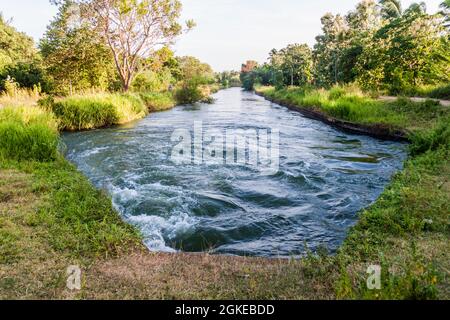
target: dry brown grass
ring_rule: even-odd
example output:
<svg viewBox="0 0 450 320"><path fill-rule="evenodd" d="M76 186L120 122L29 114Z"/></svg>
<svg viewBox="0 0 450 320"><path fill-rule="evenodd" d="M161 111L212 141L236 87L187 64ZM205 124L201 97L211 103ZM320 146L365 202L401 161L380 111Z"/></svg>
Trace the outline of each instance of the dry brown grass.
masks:
<svg viewBox="0 0 450 320"><path fill-rule="evenodd" d="M17 88L10 92L5 92L0 94L0 108L7 106L22 106L37 105L37 101L41 98L40 94L37 90L25 89L21 89Z"/></svg>
<svg viewBox="0 0 450 320"><path fill-rule="evenodd" d="M304 271L307 267L298 261L222 256L213 256L205 254L153 254L146 252L139 252L128 256L124 256L117 259L97 262L86 273L85 287L79 297L89 299L238 299L332 299L334 295L332 286L334 280L331 276L328 281L317 281L313 278L308 278Z"/></svg>

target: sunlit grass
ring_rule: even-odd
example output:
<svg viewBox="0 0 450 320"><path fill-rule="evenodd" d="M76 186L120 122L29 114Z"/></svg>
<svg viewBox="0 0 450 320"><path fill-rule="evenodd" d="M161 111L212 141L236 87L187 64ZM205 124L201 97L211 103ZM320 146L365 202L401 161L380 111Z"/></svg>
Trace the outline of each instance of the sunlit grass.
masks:
<svg viewBox="0 0 450 320"><path fill-rule="evenodd" d="M98 94L84 95L82 96L76 95L64 98L59 98L54 101L50 99L43 100L39 102L53 112L60 121L60 129L72 131L79 130L85 130L125 123L144 117L148 111L144 103L139 96L131 94L116 94L100 93Z"/></svg>
<svg viewBox="0 0 450 320"><path fill-rule="evenodd" d="M40 98L40 94L38 89L33 90L29 89L15 88L15 87L7 91L0 93L0 108L7 106L16 106L31 105L35 105Z"/></svg>
<svg viewBox="0 0 450 320"><path fill-rule="evenodd" d="M57 131L58 123L53 114L42 109L36 106L7 106L0 109L0 156L20 160L30 160L47 161L55 159L57 155L57 149L59 137Z"/></svg>
<svg viewBox="0 0 450 320"><path fill-rule="evenodd" d="M423 102L414 102L405 98L400 98L393 102L379 101L365 94L355 86L336 86L329 90L310 88L289 88L278 90L272 87L259 87L256 90L268 97L279 101L313 109L320 111L328 115L339 119L362 124L375 125L385 125L394 129L400 129L410 131L415 131L418 129L426 129L436 124L439 119L446 118L450 115L450 109L439 105L439 103L431 100Z"/></svg>
<svg viewBox="0 0 450 320"><path fill-rule="evenodd" d="M175 106L176 105L176 101L172 93L168 92L160 93L154 93L148 92L150 93L140 93L140 96L143 101L149 110L150 112L154 112L167 110Z"/></svg>

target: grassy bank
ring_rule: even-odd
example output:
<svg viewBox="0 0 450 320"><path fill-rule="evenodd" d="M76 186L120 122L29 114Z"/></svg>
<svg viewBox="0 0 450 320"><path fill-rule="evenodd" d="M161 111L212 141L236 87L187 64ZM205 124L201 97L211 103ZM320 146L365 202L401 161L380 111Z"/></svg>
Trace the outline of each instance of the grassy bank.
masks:
<svg viewBox="0 0 450 320"><path fill-rule="evenodd" d="M448 135L445 144L419 155L413 156L406 162L404 171L396 175L392 182L375 204L361 213L359 222L349 233L347 238L335 259L340 267L338 280L335 284L335 291L338 298L399 299L450 299L449 287L450 247L449 242L450 230L449 226L450 192L450 150ZM382 290L368 290L366 284L367 276L366 271L369 265L380 265L382 269Z"/></svg>
<svg viewBox="0 0 450 320"><path fill-rule="evenodd" d="M177 100L177 96L176 92L142 92L125 94L115 93L104 93L77 95L61 98L55 98L50 97L39 100L40 105L55 115L59 122L59 129L70 131L86 130L122 124L143 118L149 113L154 112L164 111L172 108L182 102ZM211 93L209 86L206 89L207 94L203 94L197 98L195 98L189 103L193 103L203 99L207 99Z"/></svg>
<svg viewBox="0 0 450 320"><path fill-rule="evenodd" d="M53 99L54 98L41 99L40 104L55 114L59 121L59 126L61 130L67 130L72 131L81 130L85 130L125 123L142 118L149 113L144 103L139 96L131 94L111 94L103 93L101 94L95 94L75 96Z"/></svg>
<svg viewBox="0 0 450 320"><path fill-rule="evenodd" d="M344 88L336 87L329 91L306 88L294 88L279 90L265 87L256 89L267 97L305 108L312 108L332 117L361 124L381 124L407 132L411 143L409 147L409 157L402 172L398 173L382 195L375 204L360 213L360 219L356 226L351 229L344 243L333 260L338 269L331 272L338 279L333 285L336 298L399 299L448 299L450 295L449 289L450 245L448 240L450 235L450 109L432 101L418 103L402 98L390 103L376 101L354 88ZM368 290L366 285L367 277L366 271L369 265L380 265L382 269L382 290ZM326 264L329 258L319 258L318 264Z"/></svg>
<svg viewBox="0 0 450 320"><path fill-rule="evenodd" d="M155 299L209 298L214 299L348 299L356 298L377 299L413 299L450 298L449 268L450 148L450 124L439 106L432 105L434 116L424 116L421 123L415 125L410 117L420 117L427 105L406 102L396 108L397 117L408 120L400 123L416 133L411 135L410 156L403 171L397 174L377 202L361 212L359 222L349 232L346 240L336 255L330 255L324 250L299 260L254 258L180 254L151 254L143 247L139 233L132 227L122 221L105 192L96 190L83 175L57 153L57 121L51 112L35 107L7 107L0 110L0 135L0 154L0 299L8 298ZM69 291L66 287L66 268L71 265L79 265L82 269L82 291ZM367 267L379 264L382 268L382 290L367 290ZM35 125L53 134L52 139L30 138ZM328 95L329 108L333 101L348 101L332 98L332 93L323 93ZM3 138L16 131L24 134L13 134L14 139ZM20 128L12 131L10 124Z"/></svg>
<svg viewBox="0 0 450 320"><path fill-rule="evenodd" d="M69 265L79 265L85 267L102 258L116 256L135 247L140 247L140 238L136 230L124 223L113 209L109 198L101 191L96 190L77 169L59 156L56 160L47 162L8 160L0 157L0 299L11 298L59 298L70 297L70 292L65 291L65 272Z"/></svg>
<svg viewBox="0 0 450 320"><path fill-rule="evenodd" d="M343 120L359 124L382 126L392 131L401 130L408 134L414 132L420 132L436 125L443 119L448 119L450 116L450 109L440 106L438 102L430 100L420 103L416 103L404 98L400 98L396 101L390 102L379 101L365 94L355 87L335 87L330 90L297 87L278 90L272 87L262 87L256 88L256 92L282 103L287 103L319 112L337 119Z"/></svg>

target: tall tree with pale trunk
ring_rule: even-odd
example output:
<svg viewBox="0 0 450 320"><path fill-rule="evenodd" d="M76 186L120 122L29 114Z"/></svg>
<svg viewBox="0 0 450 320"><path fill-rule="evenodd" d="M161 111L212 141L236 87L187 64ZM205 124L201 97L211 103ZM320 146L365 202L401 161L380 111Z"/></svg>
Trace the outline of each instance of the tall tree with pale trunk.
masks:
<svg viewBox="0 0 450 320"><path fill-rule="evenodd" d="M142 59L150 57L154 52L164 46L172 44L177 36L181 34L184 30L179 22L182 6L179 0L80 0L82 7L82 16L90 21L95 28L101 33L112 52L114 60L124 91L128 91L135 75L141 71L142 65L138 62ZM186 21L187 31L195 26L193 21Z"/></svg>

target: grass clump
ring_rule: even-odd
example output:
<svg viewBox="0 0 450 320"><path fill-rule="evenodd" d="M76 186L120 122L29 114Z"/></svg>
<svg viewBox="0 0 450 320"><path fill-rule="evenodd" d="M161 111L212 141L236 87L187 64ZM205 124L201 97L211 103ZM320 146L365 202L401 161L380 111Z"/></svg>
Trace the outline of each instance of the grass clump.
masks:
<svg viewBox="0 0 450 320"><path fill-rule="evenodd" d="M35 205L33 214L20 220L28 227L41 227L45 229L45 233L37 236L44 236L46 242L57 252L63 252L72 256L80 258L114 255L132 246L141 246L141 237L136 229L122 220L113 207L110 199L105 192L98 190L71 164L59 155L55 161L47 162L25 161L19 161L0 158L0 173L8 172L18 172L14 176L26 176L26 191L23 184L8 191L6 185L0 184L0 195L6 193L2 203L14 202L18 197L13 193L28 192L23 198L31 198L38 194L41 200ZM16 223L7 215L0 215L0 232L6 236L2 244L17 241L18 231L11 232L7 230L17 230L22 228L10 228Z"/></svg>
<svg viewBox="0 0 450 320"><path fill-rule="evenodd" d="M144 117L148 112L143 102L138 96L130 94L96 94L80 96L74 96L58 99L55 101L44 100L40 103L47 106L60 120L60 129L70 131L81 130L85 130L126 123Z"/></svg>
<svg viewBox="0 0 450 320"><path fill-rule="evenodd" d="M428 92L426 96L433 98L439 99L450 100L450 84L446 84L448 85L439 86L434 88L429 91Z"/></svg>
<svg viewBox="0 0 450 320"><path fill-rule="evenodd" d="M34 106L23 106L21 107L4 107L0 109L0 156L18 160L26 160L49 161L54 160L57 156L57 150L59 139L57 128L57 122L52 114Z"/></svg>
<svg viewBox="0 0 450 320"><path fill-rule="evenodd" d="M139 233L131 226L123 222L113 207L110 199L105 193L95 189L82 174L62 157L58 156L56 160L51 162L19 161L0 158L0 275L0 299L74 299L78 293L66 291L67 267L71 265L79 265L83 270L83 278L89 267L96 262L114 258L120 255L127 256L130 251L139 250L143 247Z"/></svg>
<svg viewBox="0 0 450 320"><path fill-rule="evenodd" d="M32 89L20 88L16 82L12 81L5 81L5 91L0 93L0 108L3 106L15 106L32 105L36 105L40 97L40 87L35 87Z"/></svg>
<svg viewBox="0 0 450 320"><path fill-rule="evenodd" d="M140 93L140 96L150 112L155 112L167 110L175 106L176 105L176 101L172 93L168 92L156 92L154 93Z"/></svg>

